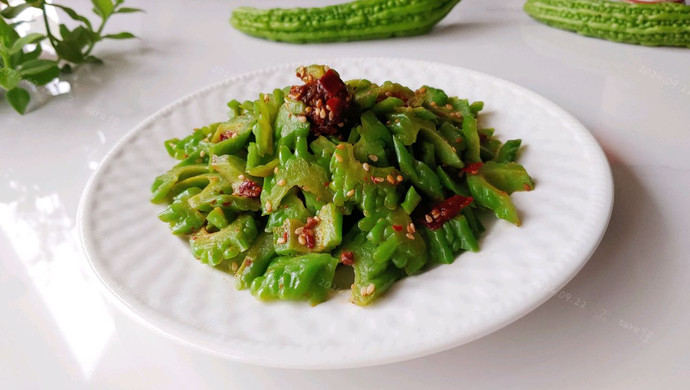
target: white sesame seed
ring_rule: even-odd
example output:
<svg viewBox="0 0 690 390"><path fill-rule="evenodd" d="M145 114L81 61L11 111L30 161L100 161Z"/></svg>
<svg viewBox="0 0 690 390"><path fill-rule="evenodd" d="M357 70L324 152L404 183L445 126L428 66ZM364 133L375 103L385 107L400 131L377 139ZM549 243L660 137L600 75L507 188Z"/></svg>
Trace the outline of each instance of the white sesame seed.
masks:
<svg viewBox="0 0 690 390"><path fill-rule="evenodd" d="M325 65L324 67L324 71L327 72L331 69L328 65Z"/></svg>
<svg viewBox="0 0 690 390"><path fill-rule="evenodd" d="M336 149L341 150L345 148L345 145L343 143L339 143L336 147Z"/></svg>
<svg viewBox="0 0 690 390"><path fill-rule="evenodd" d="M299 122L303 123L307 122L307 118L304 116L301 115L299 116L298 117Z"/></svg>
<svg viewBox="0 0 690 390"><path fill-rule="evenodd" d="M306 107L305 109L305 113L309 114L310 113L312 112L312 107Z"/></svg>
<svg viewBox="0 0 690 390"><path fill-rule="evenodd" d="M294 233L298 235L302 234L304 230L304 227L299 227L295 229Z"/></svg>
<svg viewBox="0 0 690 390"><path fill-rule="evenodd" d="M278 244L285 244L286 242L286 241L285 237L282 236L280 237L276 240L277 245Z"/></svg>
<svg viewBox="0 0 690 390"><path fill-rule="evenodd" d="M286 180L282 179L280 180L276 183L280 186L285 186L286 184Z"/></svg>
<svg viewBox="0 0 690 390"><path fill-rule="evenodd" d="M317 104L315 104L317 108L321 108L323 104L323 102L320 98L316 103Z"/></svg>
<svg viewBox="0 0 690 390"><path fill-rule="evenodd" d="M374 177L373 180L378 183L381 183L385 181L385 179L381 177Z"/></svg>
<svg viewBox="0 0 690 390"><path fill-rule="evenodd" d="M413 240L415 239L414 235L410 234L412 233L407 233L406 236L408 239Z"/></svg>
<svg viewBox="0 0 690 390"><path fill-rule="evenodd" d="M370 295L374 293L375 289L375 285L372 283L367 286L366 291L367 295Z"/></svg>
<svg viewBox="0 0 690 390"><path fill-rule="evenodd" d="M266 201L265 208L266 212L271 213L273 209L272 210L272 205L270 201Z"/></svg>
<svg viewBox="0 0 690 390"><path fill-rule="evenodd" d="M425 220L429 223L433 222L433 220L431 216L427 214L425 216Z"/></svg>
<svg viewBox="0 0 690 390"><path fill-rule="evenodd" d="M341 128L344 127L344 123L342 122L338 123L337 126Z"/></svg>
<svg viewBox="0 0 690 390"><path fill-rule="evenodd" d="M394 184L396 183L395 178L392 177L394 176L388 175L387 175L386 179L390 184Z"/></svg>
<svg viewBox="0 0 690 390"><path fill-rule="evenodd" d="M336 153L335 156L336 160L339 162L343 162L343 158L340 154Z"/></svg>
<svg viewBox="0 0 690 390"><path fill-rule="evenodd" d="M200 152L200 157L204 157L205 156L205 152L203 151Z"/></svg>
<svg viewBox="0 0 690 390"><path fill-rule="evenodd" d="M351 197L355 194L355 190L353 189L352 189L348 191L346 195L347 197Z"/></svg>
<svg viewBox="0 0 690 390"><path fill-rule="evenodd" d="M303 235L299 235L298 238L298 240L299 244L304 245L306 245L306 239Z"/></svg>
<svg viewBox="0 0 690 390"><path fill-rule="evenodd" d="M233 262L231 266L232 271L235 272L238 270L239 266L236 262Z"/></svg>
<svg viewBox="0 0 690 390"><path fill-rule="evenodd" d="M370 167L368 163L363 163L363 168L365 171L369 171L370 169Z"/></svg>
<svg viewBox="0 0 690 390"><path fill-rule="evenodd" d="M243 174L239 174L241 175L238 175L238 179L243 180L245 179L245 176Z"/></svg>
<svg viewBox="0 0 690 390"><path fill-rule="evenodd" d="M279 168L277 167L275 167L273 171L275 175L276 174L279 172Z"/></svg>
<svg viewBox="0 0 690 390"><path fill-rule="evenodd" d="M364 297L365 296L367 296L367 287L365 286L360 289L360 295Z"/></svg>
<svg viewBox="0 0 690 390"><path fill-rule="evenodd" d="M431 212L432 217L435 219L437 219L440 215L439 211L437 209L433 209Z"/></svg>
<svg viewBox="0 0 690 390"><path fill-rule="evenodd" d="M321 119L325 119L326 117L326 112L325 110L321 110L319 114L319 116Z"/></svg>
<svg viewBox="0 0 690 390"><path fill-rule="evenodd" d="M313 220L318 223L319 222L321 221L319 217L317 216L315 216L314 215Z"/></svg>
<svg viewBox="0 0 690 390"><path fill-rule="evenodd" d="M378 161L378 157L375 155L371 154L368 156L371 161L376 162Z"/></svg>
<svg viewBox="0 0 690 390"><path fill-rule="evenodd" d="M446 104L446 109L451 110L453 109L453 106L450 104Z"/></svg>
<svg viewBox="0 0 690 390"><path fill-rule="evenodd" d="M402 182L404 178L403 177L402 175L397 175L396 179L397 179L398 182Z"/></svg>
<svg viewBox="0 0 690 390"><path fill-rule="evenodd" d="M328 115L329 120L332 121L334 120L334 115L333 111L330 111Z"/></svg>
<svg viewBox="0 0 690 390"><path fill-rule="evenodd" d="M414 224L415 223L410 223L407 228L410 233L414 233L416 232L416 228Z"/></svg>

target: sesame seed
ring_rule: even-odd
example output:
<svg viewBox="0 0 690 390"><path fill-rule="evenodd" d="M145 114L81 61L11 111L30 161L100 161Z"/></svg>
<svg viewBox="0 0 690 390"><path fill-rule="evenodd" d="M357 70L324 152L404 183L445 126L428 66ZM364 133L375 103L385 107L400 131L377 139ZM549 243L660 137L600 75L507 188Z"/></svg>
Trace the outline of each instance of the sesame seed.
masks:
<svg viewBox="0 0 690 390"><path fill-rule="evenodd" d="M413 240L415 239L414 235L410 233L407 233L406 236L408 239Z"/></svg>
<svg viewBox="0 0 690 390"><path fill-rule="evenodd" d="M454 107L450 104L446 104L445 108L449 110L452 110L453 108Z"/></svg>
<svg viewBox="0 0 690 390"><path fill-rule="evenodd" d="M304 230L304 227L299 227L295 229L294 233L298 235L302 234Z"/></svg>
<svg viewBox="0 0 690 390"><path fill-rule="evenodd" d="M451 146L451 150L456 153L457 153L457 149L453 146Z"/></svg>
<svg viewBox="0 0 690 390"><path fill-rule="evenodd" d="M299 122L303 123L307 122L307 118L304 116L301 115L299 116L298 117Z"/></svg>
<svg viewBox="0 0 690 390"><path fill-rule="evenodd" d="M408 226L408 228L407 228L410 233L414 233L416 232L416 228L414 224L414 223L411 222Z"/></svg>
<svg viewBox="0 0 690 390"><path fill-rule="evenodd" d="M331 69L328 65L325 65L324 67L324 71L327 72Z"/></svg>
<svg viewBox="0 0 690 390"><path fill-rule="evenodd" d="M439 211L437 209L433 209L431 212L432 217L435 219L437 219L440 215Z"/></svg>
<svg viewBox="0 0 690 390"><path fill-rule="evenodd" d="M338 123L337 126L341 128L344 127L344 123L342 122Z"/></svg>
<svg viewBox="0 0 690 390"><path fill-rule="evenodd" d="M312 107L306 107L305 109L305 113L309 114L310 113L312 112Z"/></svg>
<svg viewBox="0 0 690 390"><path fill-rule="evenodd" d="M351 197L355 194L355 190L353 189L352 189L348 191L346 195L347 197Z"/></svg>
<svg viewBox="0 0 690 390"><path fill-rule="evenodd" d="M378 161L378 157L375 155L371 154L368 156L371 161L376 162Z"/></svg>
<svg viewBox="0 0 690 390"><path fill-rule="evenodd" d="M343 162L343 158L340 154L336 153L335 156L336 160L339 162Z"/></svg>
<svg viewBox="0 0 690 390"><path fill-rule="evenodd" d="M396 179L397 179L398 182L402 182L404 178L403 177L402 175L397 175Z"/></svg>
<svg viewBox="0 0 690 390"><path fill-rule="evenodd" d="M200 152L200 157L204 157L205 156L205 152L203 151Z"/></svg>
<svg viewBox="0 0 690 390"><path fill-rule="evenodd" d="M323 102L320 98L315 104L317 108L321 108L323 104Z"/></svg>
<svg viewBox="0 0 690 390"><path fill-rule="evenodd" d="M333 111L330 111L328 115L329 120L332 121L334 120L334 115Z"/></svg>
<svg viewBox="0 0 690 390"><path fill-rule="evenodd" d="M306 239L303 235L299 235L298 238L298 240L299 244L304 245L306 245Z"/></svg>
<svg viewBox="0 0 690 390"><path fill-rule="evenodd" d="M245 176L243 174L239 174L241 175L238 175L238 179L243 180L245 179Z"/></svg>
<svg viewBox="0 0 690 390"><path fill-rule="evenodd" d="M276 183L280 186L285 186L286 184L286 180L282 179L280 180Z"/></svg>
<svg viewBox="0 0 690 390"><path fill-rule="evenodd" d="M272 210L272 205L270 201L267 201L265 205L265 209L268 213L272 212L273 208Z"/></svg>
<svg viewBox="0 0 690 390"><path fill-rule="evenodd" d="M263 97L264 102L269 102L270 99L268 95L264 95L264 99Z"/></svg>
<svg viewBox="0 0 690 390"><path fill-rule="evenodd" d="M423 87L419 89L420 94L421 93L423 93L427 92L427 88L425 87Z"/></svg>
<svg viewBox="0 0 690 390"><path fill-rule="evenodd" d="M276 174L279 172L279 168L277 167L275 167L273 171L275 175Z"/></svg>
<svg viewBox="0 0 690 390"><path fill-rule="evenodd" d="M370 167L368 163L363 163L363 165L362 165L364 170L367 171L371 170L370 169Z"/></svg>
<svg viewBox="0 0 690 390"><path fill-rule="evenodd" d="M365 286L366 287L362 287L360 291L361 296L367 296L367 287Z"/></svg>
<svg viewBox="0 0 690 390"><path fill-rule="evenodd" d="M345 148L345 145L342 143L338 144L338 146L337 144L336 149L341 150Z"/></svg>
<svg viewBox="0 0 690 390"><path fill-rule="evenodd" d="M396 183L395 179L391 175L387 175L386 179L390 184L394 184Z"/></svg>
<svg viewBox="0 0 690 390"><path fill-rule="evenodd" d="M237 263L235 262L233 262L231 266L232 271L235 272L237 271L239 267Z"/></svg>
<svg viewBox="0 0 690 390"><path fill-rule="evenodd" d="M375 289L375 285L372 283L367 286L366 291L367 295L370 295L374 293Z"/></svg>
<svg viewBox="0 0 690 390"><path fill-rule="evenodd" d="M381 183L385 181L385 179L381 177L374 177L373 180L374 181L378 183Z"/></svg>
<svg viewBox="0 0 690 390"><path fill-rule="evenodd" d="M321 119L325 119L326 117L326 112L325 110L321 110L319 114L319 115Z"/></svg>
<svg viewBox="0 0 690 390"><path fill-rule="evenodd" d="M286 243L286 239L283 237L279 237L276 241L277 244L284 244Z"/></svg>
<svg viewBox="0 0 690 390"><path fill-rule="evenodd" d="M425 220L429 223L433 222L433 220L431 216L427 214L425 216Z"/></svg>

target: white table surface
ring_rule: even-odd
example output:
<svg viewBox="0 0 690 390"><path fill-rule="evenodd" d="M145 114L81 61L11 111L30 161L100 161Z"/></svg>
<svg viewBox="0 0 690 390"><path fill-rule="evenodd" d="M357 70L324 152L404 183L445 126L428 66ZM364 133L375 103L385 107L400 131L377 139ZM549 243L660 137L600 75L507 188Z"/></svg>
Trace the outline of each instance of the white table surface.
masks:
<svg viewBox="0 0 690 390"><path fill-rule="evenodd" d="M254 1L195 1L147 0L130 3L148 9L148 14L118 16L110 27L113 32L127 28L142 39L105 45L95 50L108 64L81 68L72 78L73 91L20 118L4 103L0 105L0 384L4 388L157 388L216 388L381 389L385 388L560 389L679 389L690 384L690 312L687 299L690 282L690 240L686 237L690 218L690 51L686 49L649 48L606 42L552 29L536 23L523 13L520 0L464 0L430 35L405 39L337 44L298 46L273 43L247 37L230 28L227 22L232 7ZM277 64L337 56L390 56L431 60L483 71L525 86L556 102L582 121L601 144L612 166L616 193L611 223L601 245L582 271L555 297L517 322L477 341L430 357L378 367L335 371L308 371L264 368L231 362L182 346L146 328L104 298L79 246L75 223L78 202L85 184L107 151L138 122L178 98L230 76ZM261 1L268 6L291 5L295 1ZM73 7L88 10L88 1L80 0Z"/></svg>

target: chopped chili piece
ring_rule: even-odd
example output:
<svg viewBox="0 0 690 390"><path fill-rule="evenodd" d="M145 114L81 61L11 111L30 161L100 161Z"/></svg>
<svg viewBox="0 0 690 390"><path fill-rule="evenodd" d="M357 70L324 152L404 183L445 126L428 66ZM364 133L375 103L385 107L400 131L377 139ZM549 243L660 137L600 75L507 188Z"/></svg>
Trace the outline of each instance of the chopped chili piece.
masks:
<svg viewBox="0 0 690 390"><path fill-rule="evenodd" d="M310 112L305 112L305 114L312 125L310 130L317 136L322 134L331 135L338 134L340 129L345 128L344 124L348 124L352 106L350 95L346 85L335 71L329 69L321 78L314 80L309 78L304 85L292 87L290 93L311 108ZM342 127L337 125L343 123Z"/></svg>
<svg viewBox="0 0 690 390"><path fill-rule="evenodd" d="M349 251L346 251L342 252L340 257L341 263L347 266L352 266L354 263L354 256L353 252Z"/></svg>
<svg viewBox="0 0 690 390"><path fill-rule="evenodd" d="M311 229L305 228L303 231L302 235L305 237L306 243L307 248L311 249L315 247L315 234L313 230Z"/></svg>
<svg viewBox="0 0 690 390"><path fill-rule="evenodd" d="M260 196L262 189L257 183L251 180L244 180L242 184L238 187L235 192L240 196L250 198L257 198Z"/></svg>
<svg viewBox="0 0 690 390"><path fill-rule="evenodd" d="M228 130L220 134L220 141L221 141L232 138L236 136L236 132Z"/></svg>
<svg viewBox="0 0 690 390"><path fill-rule="evenodd" d="M403 230L403 227L400 225L393 224L392 227L395 231L399 232Z"/></svg>
<svg viewBox="0 0 690 390"><path fill-rule="evenodd" d="M422 224L431 230L435 230L439 228L447 221L454 217L463 209L468 206L473 202L473 198L460 195L455 195L439 203L432 208L430 212L426 213L420 218L417 219L417 223Z"/></svg>
<svg viewBox="0 0 690 390"><path fill-rule="evenodd" d="M478 174L479 169L482 167L483 163L479 162L475 162L477 163L473 163L467 164L463 169L462 167L461 172L465 172L469 175L474 175Z"/></svg>

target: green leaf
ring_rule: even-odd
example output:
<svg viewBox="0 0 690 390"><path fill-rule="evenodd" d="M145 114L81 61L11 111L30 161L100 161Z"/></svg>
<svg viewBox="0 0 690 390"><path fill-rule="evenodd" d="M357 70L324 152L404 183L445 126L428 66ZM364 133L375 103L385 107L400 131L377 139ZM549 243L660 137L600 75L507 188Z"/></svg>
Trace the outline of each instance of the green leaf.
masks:
<svg viewBox="0 0 690 390"><path fill-rule="evenodd" d="M23 63L18 70L22 78L36 85L44 85L52 80L59 75L60 71L56 61L40 59L42 60L33 60Z"/></svg>
<svg viewBox="0 0 690 390"><path fill-rule="evenodd" d="M145 10L139 8L125 7L121 7L123 8L116 9L114 13L128 13L145 12Z"/></svg>
<svg viewBox="0 0 690 390"><path fill-rule="evenodd" d="M0 87L6 90L11 90L15 88L21 78L20 74L16 70L6 67L2 67L4 68L0 68Z"/></svg>
<svg viewBox="0 0 690 390"><path fill-rule="evenodd" d="M119 32L121 33L113 34L109 34L102 37L102 38L113 39L121 40L124 39L129 39L136 38L136 36L128 32Z"/></svg>
<svg viewBox="0 0 690 390"><path fill-rule="evenodd" d="M30 96L29 92L22 88L15 88L8 91L6 95L6 99L17 112L23 115L25 112L27 107L30 100Z"/></svg>
<svg viewBox="0 0 690 390"><path fill-rule="evenodd" d="M19 37L18 33L1 18L0 19L0 45L5 47L10 48Z"/></svg>
<svg viewBox="0 0 690 390"><path fill-rule="evenodd" d="M50 4L53 6L59 8L65 12L71 18L76 21L79 21L83 23L91 30L93 30L93 28L91 22L85 17L79 14L75 11L72 9L68 7L56 4Z"/></svg>
<svg viewBox="0 0 690 390"><path fill-rule="evenodd" d="M31 4L27 3L23 3L16 6L11 6L6 8L1 11L0 10L0 15L5 18L8 19L13 19L16 17L27 8L31 7Z"/></svg>
<svg viewBox="0 0 690 390"><path fill-rule="evenodd" d="M99 10L100 12L100 16L104 19L110 16L112 13L114 9L114 5L112 1L110 0L92 0L93 5L94 4L95 8Z"/></svg>
<svg viewBox="0 0 690 390"><path fill-rule="evenodd" d="M45 38L44 34L36 33L30 33L25 36L21 37L15 41L10 50L8 54L13 55L21 51L22 51L23 47L28 44L37 42Z"/></svg>
<svg viewBox="0 0 690 390"><path fill-rule="evenodd" d="M90 55L84 59L84 60L85 63L100 64L98 65L103 64L103 61L99 58L95 56L91 55Z"/></svg>
<svg viewBox="0 0 690 390"><path fill-rule="evenodd" d="M68 61L75 63L81 63L84 59L83 53L81 51L81 47L71 42L67 41L56 41L54 47L59 57Z"/></svg>
<svg viewBox="0 0 690 390"><path fill-rule="evenodd" d="M42 52L42 48L40 44L35 46L35 47L32 51L24 53L21 57L21 61L22 63L28 61L38 59Z"/></svg>

